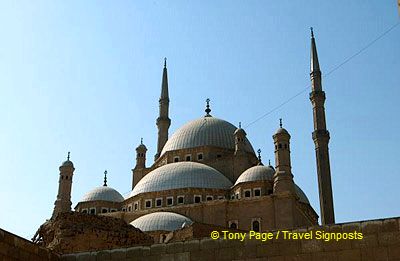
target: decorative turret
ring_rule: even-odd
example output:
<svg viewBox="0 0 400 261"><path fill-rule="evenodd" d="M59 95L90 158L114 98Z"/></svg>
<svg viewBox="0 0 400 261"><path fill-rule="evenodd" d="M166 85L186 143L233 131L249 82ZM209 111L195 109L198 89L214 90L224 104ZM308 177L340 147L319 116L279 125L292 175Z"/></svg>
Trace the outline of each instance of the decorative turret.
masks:
<svg viewBox="0 0 400 261"><path fill-rule="evenodd" d="M261 157L261 149L259 149L257 150L258 156L258 164L259 166L263 166L263 165Z"/></svg>
<svg viewBox="0 0 400 261"><path fill-rule="evenodd" d="M139 146L136 149L136 164L135 169L141 169L145 168L146 159L146 155L147 149L145 145L143 143L143 138L141 138L141 142Z"/></svg>
<svg viewBox="0 0 400 261"><path fill-rule="evenodd" d="M335 223L332 191L328 144L330 137L328 130L326 128L325 109L324 105L326 97L325 98L325 93L322 89L321 74L313 30L311 27L311 53L310 72L312 92L310 94L310 98L313 108L314 133L313 131L312 136L315 145L317 166L317 170L319 189L321 216L322 225Z"/></svg>
<svg viewBox="0 0 400 261"><path fill-rule="evenodd" d="M234 134L235 144L235 156L242 155L244 155L246 151L246 132L241 128L241 124L239 121L239 128L235 130Z"/></svg>
<svg viewBox="0 0 400 261"><path fill-rule="evenodd" d="M280 127L273 136L274 143L275 147L275 157L276 171L274 177L274 194L290 194L295 195L295 189L293 180L293 176L291 172L290 147L290 135L287 130L282 127L282 119L280 119Z"/></svg>
<svg viewBox="0 0 400 261"><path fill-rule="evenodd" d="M70 160L70 152L68 152L67 161L63 162L59 169L60 173L59 180L59 184L57 198L54 204L54 208L52 218L54 218L60 213L66 212L70 212L72 203L71 200L71 192L73 173L75 169L73 164Z"/></svg>
<svg viewBox="0 0 400 261"><path fill-rule="evenodd" d="M171 122L169 115L169 101L168 86L168 82L166 62L166 58L164 58L164 65L162 81L161 88L161 95L159 101L159 116L157 119L156 124L158 128L158 135L157 152L155 156L155 160L158 159L163 148L168 139L168 130L170 126Z"/></svg>

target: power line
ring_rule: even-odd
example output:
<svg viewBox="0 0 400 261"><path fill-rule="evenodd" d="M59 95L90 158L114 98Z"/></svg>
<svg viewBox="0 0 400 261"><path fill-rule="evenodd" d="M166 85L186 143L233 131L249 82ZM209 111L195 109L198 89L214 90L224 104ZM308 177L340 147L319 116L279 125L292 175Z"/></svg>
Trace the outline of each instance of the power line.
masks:
<svg viewBox="0 0 400 261"><path fill-rule="evenodd" d="M393 25L365 46L355 53L346 59L341 63L332 69L327 73L325 74L325 78L337 70L357 56L359 55L383 37L398 26L400 22L397 22L397 23ZM276 111L294 99L303 93L312 86L309 83L306 87L299 92L289 98L280 104L264 114L258 118L247 125L246 124L245 129L254 124L272 113Z"/></svg>

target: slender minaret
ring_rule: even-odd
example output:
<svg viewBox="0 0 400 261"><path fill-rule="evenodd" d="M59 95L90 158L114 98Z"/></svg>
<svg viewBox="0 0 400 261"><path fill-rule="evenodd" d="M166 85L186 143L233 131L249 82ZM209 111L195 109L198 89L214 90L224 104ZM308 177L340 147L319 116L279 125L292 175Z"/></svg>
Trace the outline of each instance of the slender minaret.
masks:
<svg viewBox="0 0 400 261"><path fill-rule="evenodd" d="M168 86L168 82L166 62L166 58L164 58L164 65L162 81L161 90L161 95L159 101L159 116L157 119L156 124L158 128L158 135L157 152L155 156L155 160L158 159L163 148L168 139L168 130L171 123L169 116L169 101Z"/></svg>
<svg viewBox="0 0 400 261"><path fill-rule="evenodd" d="M310 94L310 98L313 108L313 112L314 132L312 133L312 137L315 144L319 192L321 215L322 225L335 223L334 212L332 189L328 145L330 137L329 133L326 127L325 110L324 105L326 97L325 96L325 92L322 90L321 75L313 29L311 27L311 70L310 74L312 87L312 91Z"/></svg>
<svg viewBox="0 0 400 261"><path fill-rule="evenodd" d="M59 169L60 170L59 183L57 198L54 204L54 208L52 218L55 218L59 213L66 212L70 212L72 203L71 200L71 192L73 173L75 169L73 164L70 160L70 152L68 152L67 161L63 162Z"/></svg>

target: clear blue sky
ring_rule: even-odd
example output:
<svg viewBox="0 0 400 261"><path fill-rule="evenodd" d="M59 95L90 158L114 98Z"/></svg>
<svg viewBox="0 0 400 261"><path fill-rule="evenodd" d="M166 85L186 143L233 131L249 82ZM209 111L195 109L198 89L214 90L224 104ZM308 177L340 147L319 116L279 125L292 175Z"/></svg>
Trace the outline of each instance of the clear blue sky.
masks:
<svg viewBox="0 0 400 261"><path fill-rule="evenodd" d="M155 155L157 129L155 125L158 109L163 58L167 56L169 73L171 133L187 121L204 115L205 98L210 97L213 115L236 124L240 121L245 126L305 88L309 83L310 26L314 26L322 72L327 73L400 20L395 0L369 1L290 1L156 1L1 1L0 6L0 165L0 227L30 239L41 223L51 216L58 186L58 168L70 150L75 169L72 197L74 207L86 191L102 184L103 170L108 169L110 185L124 194L130 190L131 170L135 163L135 148L143 137L148 150L148 166ZM400 54L400 25L369 48L323 80L327 98L326 107L328 128L331 134L330 150L336 217L339 222L395 216L400 216L399 140ZM255 149L261 148L264 161L274 157L272 137L281 116L292 137L292 164L295 180L303 189L319 214L319 207L315 158L312 137L312 108L306 91L280 109L247 128L248 137Z"/></svg>

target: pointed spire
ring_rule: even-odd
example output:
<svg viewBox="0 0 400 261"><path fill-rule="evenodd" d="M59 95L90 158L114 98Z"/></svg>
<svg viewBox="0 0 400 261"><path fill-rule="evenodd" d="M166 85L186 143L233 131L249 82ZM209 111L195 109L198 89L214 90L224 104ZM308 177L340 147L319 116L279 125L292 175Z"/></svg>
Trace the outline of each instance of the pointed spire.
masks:
<svg viewBox="0 0 400 261"><path fill-rule="evenodd" d="M282 118L280 118L279 120L280 122L279 124L280 126L281 129L283 125L282 124Z"/></svg>
<svg viewBox="0 0 400 261"><path fill-rule="evenodd" d="M68 152L67 159L68 162L70 159L70 152Z"/></svg>
<svg viewBox="0 0 400 261"><path fill-rule="evenodd" d="M268 165L271 166L271 160L269 158L268 163Z"/></svg>
<svg viewBox="0 0 400 261"><path fill-rule="evenodd" d="M241 128L241 122L239 122L239 128Z"/></svg>
<svg viewBox="0 0 400 261"><path fill-rule="evenodd" d="M103 186L107 186L107 170L105 170L104 173L104 182Z"/></svg>
<svg viewBox="0 0 400 261"><path fill-rule="evenodd" d="M262 164L261 153L261 149L259 149L257 150L258 156L258 165L264 165Z"/></svg>
<svg viewBox="0 0 400 261"><path fill-rule="evenodd" d="M164 58L164 66L163 70L162 85L162 89L160 99L161 100L165 99L169 101L168 84L167 69L166 64L167 58Z"/></svg>
<svg viewBox="0 0 400 261"><path fill-rule="evenodd" d="M211 111L209 103L210 103L210 99L208 97L206 100L206 107L205 111L206 113L205 117L209 117L211 116L210 113Z"/></svg>
<svg viewBox="0 0 400 261"><path fill-rule="evenodd" d="M143 145L143 138L141 138L140 144Z"/></svg>
<svg viewBox="0 0 400 261"><path fill-rule="evenodd" d="M320 70L318 58L316 45L314 35L313 29L312 27L310 28L311 32L311 64L310 71L311 73L315 72L319 72Z"/></svg>

